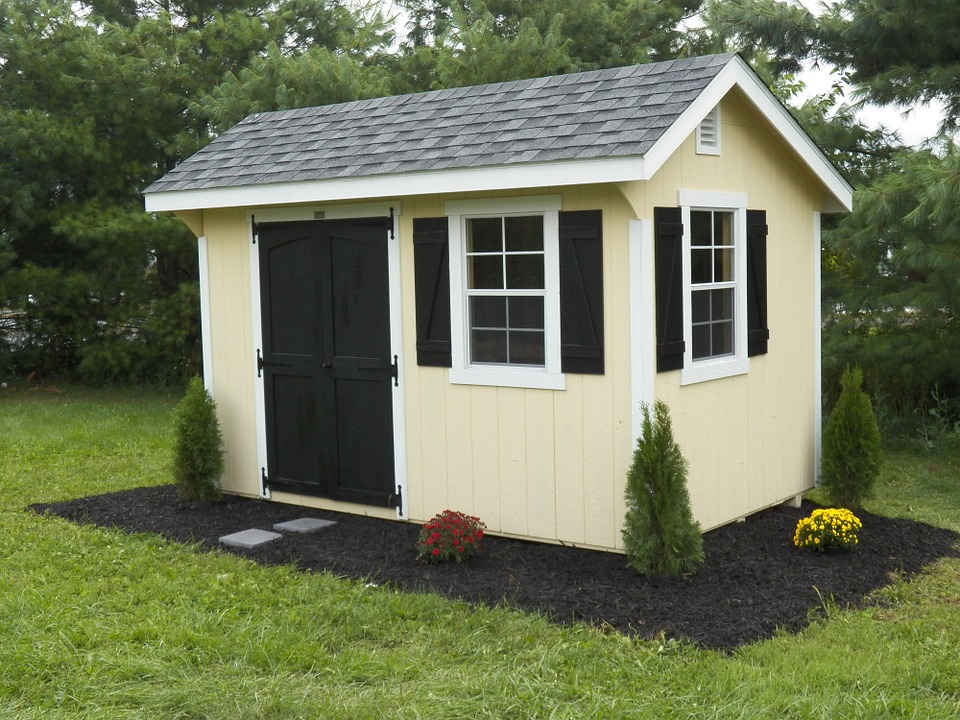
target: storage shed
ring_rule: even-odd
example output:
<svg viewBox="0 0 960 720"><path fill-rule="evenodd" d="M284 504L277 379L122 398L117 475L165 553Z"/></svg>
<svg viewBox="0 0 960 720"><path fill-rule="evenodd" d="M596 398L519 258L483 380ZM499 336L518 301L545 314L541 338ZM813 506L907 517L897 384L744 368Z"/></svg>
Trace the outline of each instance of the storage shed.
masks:
<svg viewBox="0 0 960 720"><path fill-rule="evenodd" d="M147 211L174 211L199 237L204 378L218 405L227 452L226 492L421 523L447 507L481 517L491 533L619 551L626 477L639 430L641 404L663 399L670 407L676 436L690 464L689 487L693 514L706 530L799 496L814 485L820 457L820 216L851 209L851 188L740 56L727 54L607 70L252 115L146 189Z"/></svg>

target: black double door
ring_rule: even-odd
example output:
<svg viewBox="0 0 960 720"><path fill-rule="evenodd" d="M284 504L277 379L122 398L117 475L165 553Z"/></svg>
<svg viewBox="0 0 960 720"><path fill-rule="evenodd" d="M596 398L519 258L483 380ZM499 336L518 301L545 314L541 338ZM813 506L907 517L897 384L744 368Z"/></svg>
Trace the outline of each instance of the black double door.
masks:
<svg viewBox="0 0 960 720"><path fill-rule="evenodd" d="M386 218L259 224L258 229L261 294L262 342L258 364L264 383L267 451L266 486L282 490L380 506L395 505L392 388L396 382L397 364L391 353L387 244L388 222Z"/></svg>

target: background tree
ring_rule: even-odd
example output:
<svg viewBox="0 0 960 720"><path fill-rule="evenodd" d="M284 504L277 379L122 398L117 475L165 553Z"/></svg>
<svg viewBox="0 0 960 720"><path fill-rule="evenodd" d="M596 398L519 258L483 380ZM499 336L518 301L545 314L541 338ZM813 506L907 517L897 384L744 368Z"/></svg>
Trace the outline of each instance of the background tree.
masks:
<svg viewBox="0 0 960 720"><path fill-rule="evenodd" d="M210 140L210 118L193 111L195 101L229 73L237 72L273 48L290 55L322 46L349 57L389 41L379 18L366 19L335 0L241 0L166 2L127 0L92 0L84 4L61 0L0 0L0 313L5 331L0 370L22 374L30 372L96 381L182 382L199 368L195 242L190 232L171 216L145 216L139 191Z"/></svg>

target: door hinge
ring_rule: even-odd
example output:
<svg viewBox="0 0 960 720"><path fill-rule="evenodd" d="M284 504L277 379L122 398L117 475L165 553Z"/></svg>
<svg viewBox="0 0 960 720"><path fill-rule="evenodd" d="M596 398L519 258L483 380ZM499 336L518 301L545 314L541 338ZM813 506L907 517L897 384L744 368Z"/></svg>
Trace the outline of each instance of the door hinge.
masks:
<svg viewBox="0 0 960 720"><path fill-rule="evenodd" d="M259 224L255 220L255 216L251 215L252 242L255 246L257 243L259 232Z"/></svg>
<svg viewBox="0 0 960 720"><path fill-rule="evenodd" d="M261 469L261 478L262 488L265 489L269 486L269 481L267 475L266 470L263 466Z"/></svg>
<svg viewBox="0 0 960 720"><path fill-rule="evenodd" d="M388 499L388 506L391 507L396 508L399 514L403 515L402 494L402 486L398 485L395 494L391 494Z"/></svg>
<svg viewBox="0 0 960 720"><path fill-rule="evenodd" d="M257 376L258 378L262 377L262 372L264 364L264 361L261 355L261 351L259 348L256 350L257 370Z"/></svg>
<svg viewBox="0 0 960 720"><path fill-rule="evenodd" d="M390 240L395 239L394 222L394 208L391 206L389 209L389 224Z"/></svg>

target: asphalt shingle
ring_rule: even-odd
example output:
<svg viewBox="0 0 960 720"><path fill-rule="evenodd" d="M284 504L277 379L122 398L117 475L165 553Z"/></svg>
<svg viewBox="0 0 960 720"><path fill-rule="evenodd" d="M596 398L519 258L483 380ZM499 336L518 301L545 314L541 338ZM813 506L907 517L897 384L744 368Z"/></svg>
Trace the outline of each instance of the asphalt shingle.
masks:
<svg viewBox="0 0 960 720"><path fill-rule="evenodd" d="M147 188L148 193L234 187L435 170L589 158L642 156L734 56L727 54L612 69L275 112L254 113Z"/></svg>

